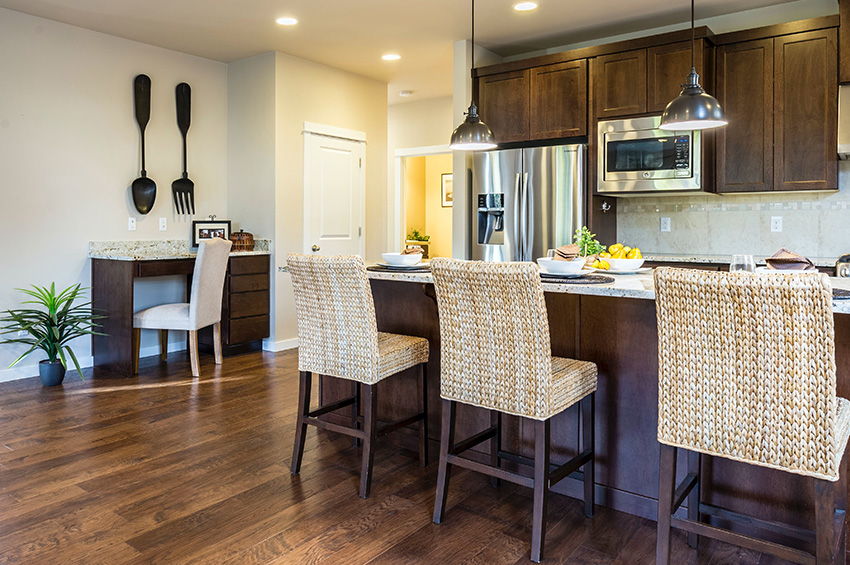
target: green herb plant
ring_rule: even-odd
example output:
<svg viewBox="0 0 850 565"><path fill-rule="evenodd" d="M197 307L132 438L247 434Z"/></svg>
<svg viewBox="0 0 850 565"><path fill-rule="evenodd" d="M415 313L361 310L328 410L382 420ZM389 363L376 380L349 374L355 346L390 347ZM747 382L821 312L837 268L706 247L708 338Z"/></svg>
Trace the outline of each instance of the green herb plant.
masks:
<svg viewBox="0 0 850 565"><path fill-rule="evenodd" d="M606 247L600 244L595 238L595 234L591 233L587 227L583 226L582 228L576 230L574 238L575 243L579 246L581 256L585 257L597 254L605 251Z"/></svg>
<svg viewBox="0 0 850 565"><path fill-rule="evenodd" d="M429 241L430 236L421 234L417 229L412 229L407 235L407 239L413 241Z"/></svg>
<svg viewBox="0 0 850 565"><path fill-rule="evenodd" d="M69 356L82 379L82 372L76 356L68 344L72 340L83 335L105 335L94 330L100 326L93 321L106 317L93 312L90 302L74 305L74 302L82 298L85 289L78 284L56 294L55 283L51 283L50 288L33 285L31 289L16 289L34 298L21 303L38 305L39 309L25 309L7 310L4 315L0 315L0 335L25 332L29 335L1 340L0 344L23 344L30 347L9 366L14 366L25 357L37 349L45 351L51 364L59 360L67 370Z"/></svg>

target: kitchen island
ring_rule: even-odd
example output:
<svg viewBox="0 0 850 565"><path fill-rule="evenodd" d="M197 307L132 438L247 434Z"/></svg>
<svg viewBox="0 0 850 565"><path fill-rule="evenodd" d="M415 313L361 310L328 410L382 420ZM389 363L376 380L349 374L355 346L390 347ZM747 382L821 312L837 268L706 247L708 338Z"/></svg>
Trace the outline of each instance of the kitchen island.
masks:
<svg viewBox="0 0 850 565"><path fill-rule="evenodd" d="M615 283L600 285L544 284L553 355L596 362L599 372L596 402L596 503L655 520L657 507L659 445L656 439L657 413L657 330L652 275L614 275ZM763 518L809 527L813 524L812 479L707 456L704 460L704 501ZM369 271L379 330L425 337L431 341L431 353L428 368L430 437L435 451L440 432L439 372L440 342L437 306L430 274L398 274ZM378 413L380 419L395 420L415 410L414 371L401 378L383 382ZM850 397L850 314L850 309L835 301L836 358L839 396ZM560 463L578 453L577 407L572 407L552 421L552 462ZM506 450L532 457L532 427L516 417L505 416L503 444ZM458 439L472 435L489 426L489 415L479 408L458 405ZM328 402L350 395L350 384L326 379L322 387L323 401ZM556 486L554 490L579 499L582 495L580 480L567 479ZM834 288L850 289L850 279L831 279ZM685 457L680 455L679 472L681 480L687 467ZM401 440L415 448L415 435ZM483 462L487 447L481 446Z"/></svg>

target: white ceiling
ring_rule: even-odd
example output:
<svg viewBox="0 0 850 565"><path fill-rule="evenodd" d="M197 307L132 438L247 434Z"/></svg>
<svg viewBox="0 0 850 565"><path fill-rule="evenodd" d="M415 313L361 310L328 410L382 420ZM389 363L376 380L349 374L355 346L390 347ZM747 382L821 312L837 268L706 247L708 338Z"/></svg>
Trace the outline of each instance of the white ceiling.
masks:
<svg viewBox="0 0 850 565"><path fill-rule="evenodd" d="M463 0L0 0L2 7L141 42L228 63L273 49L389 83L389 103L399 102L398 90L411 88L416 94L410 101L452 94L452 44L470 36L470 2ZM688 0L538 0L539 9L521 14L511 9L516 0L477 0L476 5L476 43L502 56L507 56L602 37L685 22L690 18ZM698 0L696 9L698 19L787 2L791 0ZM299 18L300 24L286 27L276 24L274 19L285 16ZM386 52L400 53L402 60L384 63L379 57Z"/></svg>

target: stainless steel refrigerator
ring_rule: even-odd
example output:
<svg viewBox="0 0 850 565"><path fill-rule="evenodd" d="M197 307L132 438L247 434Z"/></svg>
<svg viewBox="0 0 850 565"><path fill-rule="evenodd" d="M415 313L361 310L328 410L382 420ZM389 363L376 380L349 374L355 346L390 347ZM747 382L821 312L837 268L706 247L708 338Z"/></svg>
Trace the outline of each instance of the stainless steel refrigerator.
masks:
<svg viewBox="0 0 850 565"><path fill-rule="evenodd" d="M584 190L586 181L586 145L567 145L503 150L474 153L472 158L471 179L472 192L470 258L489 261L535 261L538 257L546 256L547 250L572 242L574 231L585 224Z"/></svg>

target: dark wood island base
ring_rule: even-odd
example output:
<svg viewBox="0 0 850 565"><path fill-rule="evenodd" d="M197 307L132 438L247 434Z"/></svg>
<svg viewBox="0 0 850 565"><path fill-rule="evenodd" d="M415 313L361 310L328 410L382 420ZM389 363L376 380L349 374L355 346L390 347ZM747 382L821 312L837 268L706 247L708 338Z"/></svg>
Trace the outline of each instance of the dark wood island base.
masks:
<svg viewBox="0 0 850 565"><path fill-rule="evenodd" d="M553 355L595 362L599 370L596 400L596 448L595 503L655 521L657 514L660 445L657 441L657 335L655 300L554 292L546 292ZM702 502L739 512L810 529L814 523L813 479L714 457L702 457ZM379 330L424 337L430 340L430 357L427 369L431 450L437 452L440 430L440 340L436 301L432 284L384 280L371 280ZM392 382L385 383L377 413L381 420L395 420L415 409L416 371L409 371ZM560 463L578 454L579 431L575 425L578 409L576 405L551 421L552 463ZM850 315L835 314L836 358L839 397L850 397ZM529 457L533 456L533 430L516 417L504 416L502 448ZM457 437L462 440L490 426L489 412L459 404L457 416ZM326 378L321 391L323 402L333 402L351 392ZM570 477L556 486L553 490L581 500L583 483ZM677 482L683 481L689 467L686 455L679 456ZM412 431L401 439L405 447L416 450L416 436ZM490 459L485 444L478 453L483 463ZM714 519L714 524L735 529L732 524ZM775 542L789 542L787 538L774 537ZM530 469L517 466L518 471L528 474ZM738 528L743 533L756 533Z"/></svg>

